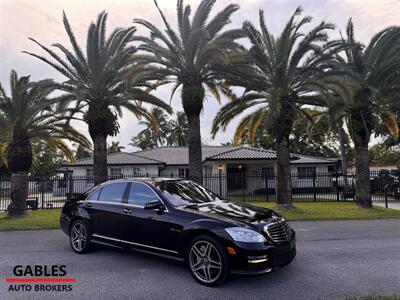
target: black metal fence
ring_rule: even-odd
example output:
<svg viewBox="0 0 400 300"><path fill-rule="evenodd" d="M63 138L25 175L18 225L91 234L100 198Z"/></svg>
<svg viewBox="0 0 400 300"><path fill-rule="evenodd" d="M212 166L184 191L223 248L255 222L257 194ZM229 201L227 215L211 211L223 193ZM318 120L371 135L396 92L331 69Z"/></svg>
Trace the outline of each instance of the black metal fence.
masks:
<svg viewBox="0 0 400 300"><path fill-rule="evenodd" d="M217 194L226 199L248 202L276 202L276 174L222 174L205 175L203 179L203 185ZM293 202L311 202L354 201L356 180L354 174L323 173L297 174L291 176ZM28 188L28 195L27 204L29 209L61 208L66 200L74 195L82 193L93 187L93 177L85 177L57 176L50 178L30 178ZM374 202L399 201L400 197L400 173L396 171L377 171L370 174L372 198ZM11 178L0 178L0 210L6 210L11 200ZM121 175L110 179L125 178L134 178L134 176L127 176Z"/></svg>

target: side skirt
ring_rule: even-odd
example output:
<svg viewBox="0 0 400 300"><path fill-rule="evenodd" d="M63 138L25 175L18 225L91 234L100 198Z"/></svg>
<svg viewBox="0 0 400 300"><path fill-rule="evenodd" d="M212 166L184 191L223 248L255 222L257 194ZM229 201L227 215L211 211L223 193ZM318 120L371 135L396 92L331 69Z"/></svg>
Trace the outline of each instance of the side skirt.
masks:
<svg viewBox="0 0 400 300"><path fill-rule="evenodd" d="M130 243L125 241L112 238L105 237L94 234L91 239L91 242L102 245L114 247L116 248L129 250L135 252L143 253L153 255L171 260L177 261L180 262L184 262L184 258L173 255L164 254L156 252L150 250L146 250L135 247ZM103 241L106 239L108 241ZM175 253L178 254L178 252Z"/></svg>

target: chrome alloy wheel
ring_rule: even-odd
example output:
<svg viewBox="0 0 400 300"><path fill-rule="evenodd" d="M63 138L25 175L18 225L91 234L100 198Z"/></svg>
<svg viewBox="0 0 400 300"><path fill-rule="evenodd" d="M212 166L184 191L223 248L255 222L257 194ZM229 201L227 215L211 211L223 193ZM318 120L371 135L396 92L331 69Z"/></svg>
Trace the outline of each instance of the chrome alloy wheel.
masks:
<svg viewBox="0 0 400 300"><path fill-rule="evenodd" d="M205 283L212 283L216 281L219 277L222 271L222 260L220 255L218 251L213 244L207 241L201 241L203 240L197 242L191 247L189 255L189 264L192 271L196 278L201 281Z"/></svg>
<svg viewBox="0 0 400 300"><path fill-rule="evenodd" d="M71 244L75 251L81 252L84 248L86 244L87 240L87 232L85 226L81 223L78 222L72 227L71 232Z"/></svg>

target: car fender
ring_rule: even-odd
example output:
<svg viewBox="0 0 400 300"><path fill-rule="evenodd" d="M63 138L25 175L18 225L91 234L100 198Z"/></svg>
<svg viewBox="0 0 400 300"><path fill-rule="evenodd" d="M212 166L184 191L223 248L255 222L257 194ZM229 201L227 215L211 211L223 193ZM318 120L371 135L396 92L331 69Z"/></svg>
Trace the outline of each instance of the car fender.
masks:
<svg viewBox="0 0 400 300"><path fill-rule="evenodd" d="M79 203L77 203L75 208L71 210L71 214L69 217L69 228L75 220L79 220L78 219L86 221L89 225L93 225L93 222L88 212L85 207L80 206Z"/></svg>
<svg viewBox="0 0 400 300"><path fill-rule="evenodd" d="M202 235L209 235L214 237L223 242L229 238L228 234L226 233L225 229L227 225L220 221L211 219L198 219L188 224L181 232L179 240L181 241L180 247L180 251L183 255L186 253L187 247L192 240L196 237Z"/></svg>

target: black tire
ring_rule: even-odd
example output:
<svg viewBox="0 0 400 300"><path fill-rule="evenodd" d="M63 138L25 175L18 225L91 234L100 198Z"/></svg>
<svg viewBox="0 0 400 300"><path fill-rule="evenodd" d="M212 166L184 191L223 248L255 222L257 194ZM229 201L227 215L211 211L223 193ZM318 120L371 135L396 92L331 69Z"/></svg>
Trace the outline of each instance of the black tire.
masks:
<svg viewBox="0 0 400 300"><path fill-rule="evenodd" d="M190 272L196 281L205 286L214 287L220 285L228 278L229 272L229 266L228 257L226 252L219 241L215 238L209 235L201 235L192 240L187 249L186 260ZM205 259L206 249L209 249L210 257ZM202 249L203 246L205 252L196 253L196 250ZM199 268L198 272L193 271L197 268ZM218 262L220 262L220 268L218 268ZM206 280L209 276L212 280ZM213 246L208 248L207 245L211 245ZM199 259L196 263L194 259ZM201 259L199 257L204 254ZM195 253L201 254L199 256Z"/></svg>
<svg viewBox="0 0 400 300"><path fill-rule="evenodd" d="M90 240L91 234L90 226L87 221L81 220L75 220L70 227L69 238L70 236L70 243L73 250L75 252L79 254L83 254L87 253L92 250L92 244ZM80 232L81 234L80 238L78 237Z"/></svg>

